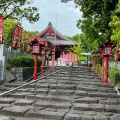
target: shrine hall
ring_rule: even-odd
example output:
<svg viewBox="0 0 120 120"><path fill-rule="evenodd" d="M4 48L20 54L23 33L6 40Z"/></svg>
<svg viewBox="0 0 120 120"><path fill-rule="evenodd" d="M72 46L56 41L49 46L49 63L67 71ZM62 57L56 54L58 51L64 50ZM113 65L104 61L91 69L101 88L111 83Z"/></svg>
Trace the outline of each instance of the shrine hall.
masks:
<svg viewBox="0 0 120 120"><path fill-rule="evenodd" d="M42 31L41 31L39 35L42 39L44 42L48 42L54 45L55 55L55 59L56 61L59 57L60 59L60 55L65 55L70 53L70 48L73 46L78 44L78 43L71 40L70 40L63 35L53 27L51 22L49 22L48 26ZM49 60L53 60L51 58L51 54L49 57Z"/></svg>

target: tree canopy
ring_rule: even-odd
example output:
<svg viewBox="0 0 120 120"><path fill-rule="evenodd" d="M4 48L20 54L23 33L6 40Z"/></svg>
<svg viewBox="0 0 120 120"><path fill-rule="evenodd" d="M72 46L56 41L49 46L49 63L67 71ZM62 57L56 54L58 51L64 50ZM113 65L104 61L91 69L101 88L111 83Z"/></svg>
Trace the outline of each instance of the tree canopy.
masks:
<svg viewBox="0 0 120 120"><path fill-rule="evenodd" d="M112 33L111 40L115 41L119 41L120 43L120 9L119 8L120 4L120 0L119 0L118 4L116 8L112 13L111 19L113 20L109 23L109 27L110 25L112 29Z"/></svg>
<svg viewBox="0 0 120 120"><path fill-rule="evenodd" d="M119 7L120 5L118 2L120 0L74 0L75 1L74 2L83 14L82 17L82 19L78 20L77 24L78 28L80 28L82 32L85 36L87 41L90 43L92 43L92 42L97 44L98 47L101 44L105 44L103 43L111 39L112 31L113 33L112 27L115 25L111 25L114 23L116 17L112 15L114 14L120 15L120 10L116 9L117 4ZM62 2L65 2L74 1L72 0L62 0ZM112 21L113 21L110 26L109 23ZM115 22L119 21L117 17L117 21Z"/></svg>
<svg viewBox="0 0 120 120"><path fill-rule="evenodd" d="M20 22L16 22L16 21L12 19L13 20L10 19L8 19L4 21L4 25L3 36L3 43L8 46L10 46L12 43L12 39L14 31L14 26L17 25L21 25L21 23Z"/></svg>
<svg viewBox="0 0 120 120"><path fill-rule="evenodd" d="M8 46L11 46L12 42L12 39L14 31L14 26L17 25L21 26L21 23L19 22L17 22L13 19L8 19L4 21L3 36L3 43ZM39 33L38 31L28 31L24 30L24 29L23 27L22 33L22 37L21 44L24 40L24 34L26 34L26 43L23 43L27 45L28 43L28 39L30 38L28 38L30 34L33 35L35 35Z"/></svg>
<svg viewBox="0 0 120 120"><path fill-rule="evenodd" d="M5 21L7 18L12 19L16 19L18 21L22 20L20 19L25 19L29 21L31 23L35 22L39 20L39 17L38 8L34 7L32 7L31 8L30 3L31 5L34 0L0 0L0 15L5 15L4 18Z"/></svg>

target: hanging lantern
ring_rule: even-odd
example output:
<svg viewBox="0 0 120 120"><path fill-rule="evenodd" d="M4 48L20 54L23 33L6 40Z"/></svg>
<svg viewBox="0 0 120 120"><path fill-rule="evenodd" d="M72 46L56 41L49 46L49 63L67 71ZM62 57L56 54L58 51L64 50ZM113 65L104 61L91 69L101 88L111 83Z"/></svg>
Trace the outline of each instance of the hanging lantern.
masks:
<svg viewBox="0 0 120 120"><path fill-rule="evenodd" d="M103 45L102 48L102 55L107 55L111 56L112 54L112 44L113 46L112 42L105 42L107 43Z"/></svg>
<svg viewBox="0 0 120 120"><path fill-rule="evenodd" d="M32 54L36 55L34 54L40 54L40 44L38 40L36 39L35 39L30 43L29 44L31 47L32 45Z"/></svg>

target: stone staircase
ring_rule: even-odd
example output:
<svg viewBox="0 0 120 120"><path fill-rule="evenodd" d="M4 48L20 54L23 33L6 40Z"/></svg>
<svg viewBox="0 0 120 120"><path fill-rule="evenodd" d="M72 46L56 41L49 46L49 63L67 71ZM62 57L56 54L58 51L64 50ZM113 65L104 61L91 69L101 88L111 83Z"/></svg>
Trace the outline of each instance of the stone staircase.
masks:
<svg viewBox="0 0 120 120"><path fill-rule="evenodd" d="M71 79L70 76L70 72L69 68L67 68L58 73L58 82L56 74L51 75L37 82L37 91L35 112L34 109L34 104L35 102L34 97L35 89L35 84L33 83L29 85L19 89L17 91L5 96L0 98L0 120L120 120L120 96L118 96L116 91L114 90L114 86L108 84L108 85L103 84L103 80L93 71L92 72L91 68L85 67L73 67L72 70ZM1 93L11 89L17 87L23 83L8 83L3 86L0 87L0 91ZM55 67L55 69L51 72L53 72L66 67ZM45 74L48 75L48 73Z"/></svg>

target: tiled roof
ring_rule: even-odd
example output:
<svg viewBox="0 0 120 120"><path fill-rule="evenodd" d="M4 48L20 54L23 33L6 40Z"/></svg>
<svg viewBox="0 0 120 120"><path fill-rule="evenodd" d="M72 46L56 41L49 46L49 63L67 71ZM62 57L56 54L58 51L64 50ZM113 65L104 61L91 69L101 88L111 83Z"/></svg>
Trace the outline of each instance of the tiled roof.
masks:
<svg viewBox="0 0 120 120"><path fill-rule="evenodd" d="M39 36L43 34L49 27L58 35L65 40L56 39L56 40L52 38L46 39L47 38L43 38L44 41L49 41L54 44L57 45L74 45L78 44L78 43L70 40L63 35L59 32L53 27L51 22L50 21L46 29L43 30L39 35Z"/></svg>
<svg viewBox="0 0 120 120"><path fill-rule="evenodd" d="M55 45L77 45L79 43L69 40L60 40L56 39L58 40L52 39L42 39L45 41L49 41Z"/></svg>

